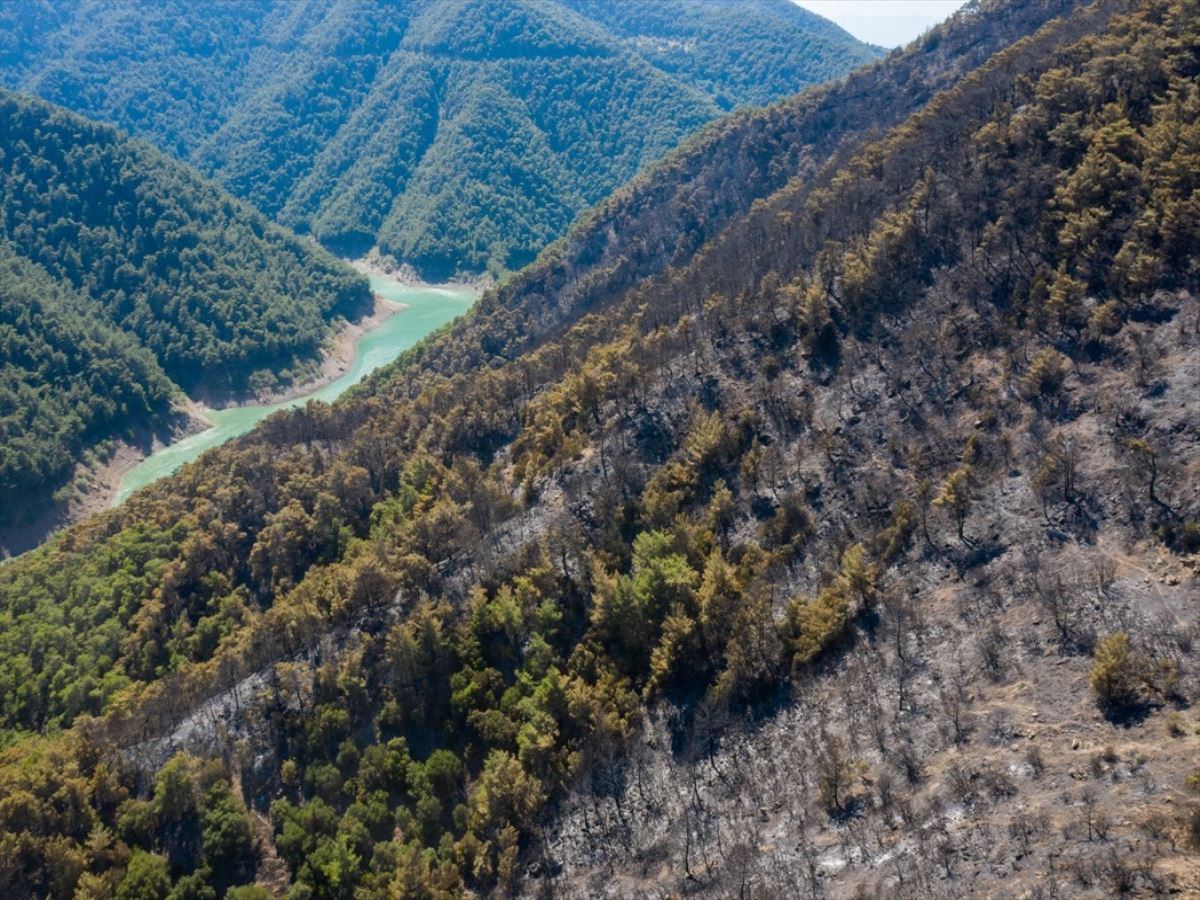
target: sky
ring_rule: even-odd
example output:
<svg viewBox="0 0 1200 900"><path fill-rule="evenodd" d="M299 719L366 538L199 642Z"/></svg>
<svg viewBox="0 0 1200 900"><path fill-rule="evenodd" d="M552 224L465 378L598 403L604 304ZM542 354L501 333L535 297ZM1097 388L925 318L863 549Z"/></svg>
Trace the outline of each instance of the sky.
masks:
<svg viewBox="0 0 1200 900"><path fill-rule="evenodd" d="M908 43L929 27L945 19L962 5L965 0L793 0L801 6L836 23L860 40L890 48Z"/></svg>

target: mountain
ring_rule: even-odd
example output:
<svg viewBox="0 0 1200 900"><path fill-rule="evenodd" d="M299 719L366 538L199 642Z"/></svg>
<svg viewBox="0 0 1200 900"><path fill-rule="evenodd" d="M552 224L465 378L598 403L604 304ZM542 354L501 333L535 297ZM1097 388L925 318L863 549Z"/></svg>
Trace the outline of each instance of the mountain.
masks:
<svg viewBox="0 0 1200 900"><path fill-rule="evenodd" d="M134 423L145 425L164 417L175 389L154 357L131 336L106 322L94 303L52 278L45 270L15 253L9 243L0 241L0 497L9 511L17 498L65 481L87 449Z"/></svg>
<svg viewBox="0 0 1200 900"><path fill-rule="evenodd" d="M847 53L846 33L839 27L794 3L747 3L736 0L714 0L704 3L675 0L647 3L636 0L566 0L573 11L601 25L654 66L713 99L723 111L746 105L766 105L810 85L841 75L855 61L862 63L880 54L879 47Z"/></svg>
<svg viewBox="0 0 1200 900"><path fill-rule="evenodd" d="M374 246L432 278L520 269L567 229L574 217L720 113L737 105L767 102L849 71L881 53L786 0L649 4L434 0L384 4L320 0L205 4L49 3L24 0L0 8L7 46L0 45L0 76L4 83L119 126L192 163L264 212L342 252L361 253Z"/></svg>
<svg viewBox="0 0 1200 900"><path fill-rule="evenodd" d="M372 305L365 279L318 248L273 224L187 167L120 133L38 100L0 91L0 259L2 265L0 369L5 375L0 415L0 505L7 525L13 512L64 484L84 452L119 435L163 421L172 394L202 388L215 394L261 387L302 374L312 368L335 316L356 317Z"/></svg>
<svg viewBox="0 0 1200 900"><path fill-rule="evenodd" d="M1200 151L1200 21L1194 0L1021 1L978 3L879 65L764 110L736 113L622 188L466 316L337 402L283 415L4 568L0 588L0 713L11 743L0 772L0 853L7 892L163 894L256 883L300 896L614 895L909 896L1196 893L1194 598L1200 549L1197 206Z"/></svg>

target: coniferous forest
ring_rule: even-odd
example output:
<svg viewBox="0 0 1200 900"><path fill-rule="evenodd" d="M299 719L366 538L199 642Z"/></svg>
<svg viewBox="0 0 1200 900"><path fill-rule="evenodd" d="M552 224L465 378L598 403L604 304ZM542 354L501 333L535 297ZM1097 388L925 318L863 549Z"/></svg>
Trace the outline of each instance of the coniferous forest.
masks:
<svg viewBox="0 0 1200 900"><path fill-rule="evenodd" d="M314 373L335 321L359 318L373 306L363 281L310 245L313 237L343 257L375 251L430 279L516 270L566 231L574 216L728 108L769 101L848 70L879 55L830 23L782 1L645 8L550 3L418 2L383 4L322 0L195 3L19 2L0 6L0 83L23 93L1 94L3 216L0 237L70 289L91 295L103 320L134 336L184 395L239 398L290 386ZM5 420L0 528L35 517L51 502L88 493L86 478L118 442L192 428L162 391L136 378L153 396L148 408L60 423L15 398L0 411ZM246 202L241 204L177 160L187 160ZM91 118L89 122L25 95L34 94ZM41 391L41 378L22 366L21 382Z"/></svg>
<svg viewBox="0 0 1200 900"><path fill-rule="evenodd" d="M0 357L3 361L0 410L0 497L13 498L42 485L63 481L88 443L130 422L144 422L164 413L174 387L154 357L127 334L105 322L96 302L68 288L30 260L16 254L8 243L0 243Z"/></svg>
<svg viewBox="0 0 1200 900"><path fill-rule="evenodd" d="M249 0L245 2L131 4L102 0L92 3L11 4L0 10L0 25L12 34L0 82L118 125L193 164L269 215L341 252L360 254L374 246L430 278L520 269L565 231L575 217L721 112L747 103L765 103L839 75L880 55L837 27L785 1L709 0L701 4L675 0L643 4L503 0L413 0L401 3Z"/></svg>
<svg viewBox="0 0 1200 900"><path fill-rule="evenodd" d="M180 165L141 144L124 139L110 127L94 124L41 102L0 94L0 135L4 148L2 237L14 252L38 264L55 278L94 299L104 318L137 337L176 382L189 389L201 381L239 388L260 369L286 367L315 352L333 315L350 316L369 303L363 280Z"/></svg>
<svg viewBox="0 0 1200 900"><path fill-rule="evenodd" d="M1200 671L1195 650L1200 576L1200 14L1198 0L980 0L883 59L762 108L765 70L720 63L730 40L765 41L755 16L728 22L729 5L580 3L458 6L426 21L419 3L390 62L450 38L473 66L518 43L544 63L565 40L628 41L656 68L731 111L586 210L532 261L487 291L475 306L335 402L287 411L0 568L0 895L19 897L217 898L1158 896L1200 893ZM237 302L136 329L110 311L127 296L74 260L98 223L32 251L29 208L51 223L88 197L51 187L43 206L20 206L9 188L0 284L16 300L1 318L5 399L70 423L32 441L73 446L116 414L157 415L177 378L153 336L200 325ZM360 283L237 201L227 200L226 246L235 259L326 286L324 315ZM509 188L506 152L548 180L543 129L462 120L443 175ZM56 3L22 17L29 44L80 26ZM297 3L273 36L304 34L327 8ZM159 254L129 265L153 304ZM63 127L78 120L31 100L10 101ZM360 195L354 209L395 211L391 195ZM430 209L403 217L410 227L451 227ZM195 206L225 197L193 175ZM174 258L192 267L181 225ZM174 168L142 144L135 158ZM485 104L501 116L505 87ZM55 465L47 449L25 466ZM766 3L754 15L794 15Z"/></svg>
<svg viewBox="0 0 1200 900"><path fill-rule="evenodd" d="M288 233L185 166L114 130L37 100L0 91L0 260L2 264L0 367L5 383L0 399L0 525L6 525L67 482L84 454L108 440L165 418L174 393L202 388L219 395L287 381L311 368L336 317L359 317L373 305L364 279L320 249Z"/></svg>

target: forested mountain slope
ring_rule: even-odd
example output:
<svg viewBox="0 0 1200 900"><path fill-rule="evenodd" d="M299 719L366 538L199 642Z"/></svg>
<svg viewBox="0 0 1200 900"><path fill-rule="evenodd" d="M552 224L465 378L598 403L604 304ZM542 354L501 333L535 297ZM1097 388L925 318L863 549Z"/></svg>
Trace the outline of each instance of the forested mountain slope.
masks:
<svg viewBox="0 0 1200 900"><path fill-rule="evenodd" d="M15 801L0 809L11 891L196 890L202 882L294 883L298 895L441 896L508 890L576 895L662 893L908 896L1197 889L1194 702L1198 687L1188 600L1196 594L1198 399L1197 159L1200 155L1200 16L1193 0L1132 4L985 3L869 73L716 129L616 196L480 309L338 404L285 415L6 568L0 587L0 709L14 738L0 782ZM668 224L681 208L700 212L681 238Z"/></svg>
<svg viewBox="0 0 1200 900"><path fill-rule="evenodd" d="M335 316L356 317L372 307L366 280L324 251L275 225L187 167L116 131L40 101L0 90L0 241L4 262L3 318L8 330L0 348L0 366L5 378L0 451L0 519L5 525L32 500L46 497L65 480L87 446L161 418L177 385L188 392L202 386L215 395L285 381L312 368Z"/></svg>
<svg viewBox="0 0 1200 900"><path fill-rule="evenodd" d="M174 388L151 353L128 334L105 322L97 305L68 288L32 262L16 254L9 243L0 240L0 504L8 507L31 490L64 482L89 445L132 425L147 425L166 413Z"/></svg>
<svg viewBox="0 0 1200 900"><path fill-rule="evenodd" d="M674 0L646 3L635 0L567 0L574 11L597 22L622 39L655 66L712 97L722 110L750 104L763 105L796 92L800 87L831 78L842 65L840 58L845 52L845 33L836 25L793 3L748 4L737 0L713 0L703 3ZM813 78L811 74L825 68L825 78Z"/></svg>
<svg viewBox="0 0 1200 900"><path fill-rule="evenodd" d="M430 0L383 4L321 0L208 4L38 3L21 1L0 9L8 40L0 55L4 82L121 126L196 165L266 213L345 252L361 252L374 245L432 277L520 268L567 228L573 217L726 108L772 100L844 73L879 54L826 21L782 0L662 5L638 9L615 4Z"/></svg>

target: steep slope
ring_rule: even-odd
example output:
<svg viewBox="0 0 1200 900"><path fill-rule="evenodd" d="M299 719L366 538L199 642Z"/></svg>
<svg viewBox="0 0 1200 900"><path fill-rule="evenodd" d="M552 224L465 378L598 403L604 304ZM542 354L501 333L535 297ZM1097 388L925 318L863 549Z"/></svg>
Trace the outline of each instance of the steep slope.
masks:
<svg viewBox="0 0 1200 900"><path fill-rule="evenodd" d="M10 35L0 72L6 83L119 125L192 162L258 208L342 251L362 252L373 245L431 276L520 268L565 230L572 218L726 108L774 99L843 73L879 55L834 26L781 0L708 5L680 4L653 14L612 5L428 0L391 5L323 0L294 3L155 4L153 9L99 0L85 4L17 2L0 9L0 21ZM544 135L540 157L530 163L518 151L530 134ZM494 140L485 153L471 148L480 140Z"/></svg>
<svg viewBox="0 0 1200 900"><path fill-rule="evenodd" d="M88 446L159 420L171 387L163 375L188 392L202 387L214 395L285 381L312 368L335 316L356 317L371 307L366 280L312 245L274 225L186 167L115 131L43 102L0 91L0 236L12 281L6 284L5 317L21 336L4 345L5 363L16 385L6 404L3 455L20 460L0 491L5 526L17 510L50 497ZM84 321L94 324L94 342L81 339L67 360L52 351L68 351ZM52 352L43 360L32 354L35 344ZM62 380L76 377L79 394Z"/></svg>
<svg viewBox="0 0 1200 900"><path fill-rule="evenodd" d="M260 370L284 370L314 355L334 315L353 316L369 305L365 281L332 258L277 227L181 165L113 130L52 106L0 92L0 139L8 149L0 175L0 198L4 202L0 233L16 250L99 302L110 320L135 335L160 359L167 373L187 390L204 381L215 388L241 388Z"/></svg>
<svg viewBox="0 0 1200 900"><path fill-rule="evenodd" d="M170 754L181 748L226 759L245 800L271 816L273 847L235 841L232 850L286 863L299 891L428 896L513 888L587 896L602 892L945 895L1053 890L1064 873L1092 894L1198 885L1189 843L1198 815L1186 792L1197 743L1186 708L1198 681L1185 614L1198 540L1196 219L1200 57L1195 3L983 4L867 74L717 128L618 195L469 317L339 404L280 417L4 572L2 709L12 730L77 723L63 740L34 739L13 749L4 784L21 797L0 839L23 851L16 889L44 884L50 854L81 853L96 880L210 878L224 849L214 840L181 844L175 822L232 802L217 767ZM113 825L138 867L108 864L83 847L78 821ZM125 764L159 775L150 799L131 798L101 748L117 746ZM79 801L67 812L37 799L62 789ZM679 209L698 212L684 236L671 230Z"/></svg>
<svg viewBox="0 0 1200 900"><path fill-rule="evenodd" d="M14 511L14 499L65 482L86 449L125 427L146 426L165 415L174 388L152 355L128 335L103 321L95 305L50 277L44 270L16 254L8 243L0 241L0 502L6 517Z"/></svg>
<svg viewBox="0 0 1200 900"><path fill-rule="evenodd" d="M303 2L276 7L262 2L191 4L176 2L136 4L99 0L70 3L35 0L4 5L0 10L5 46L2 69L4 86L32 93L96 120L110 122L147 140L181 159L229 115L258 79L270 76L305 33L322 20L328 4Z"/></svg>
<svg viewBox="0 0 1200 900"><path fill-rule="evenodd" d="M162 561L177 556L188 531L198 524L189 498L212 500L211 475L238 472L230 500L242 494L255 499L247 505L236 504L238 527L224 532L220 553L223 558L247 560L254 537L286 502L276 485L290 477L290 464L348 471L316 458L281 465L298 438L326 441L348 465L369 470L368 499L392 489L402 458L421 444L435 443L451 452L489 453L512 440L525 402L583 352L555 351L554 364L514 398L488 399L449 432L421 438L426 414L447 427L446 416L461 397L455 381L476 370L497 369L547 344L587 314L612 309L638 285L651 292L664 275L705 256L714 237L790 183L812 187L819 160L838 158L869 138L873 124L904 116L987 60L991 53L1073 6L1068 0L993 5L977 24L967 19L939 31L923 45L893 56L887 66L857 74L841 86L819 89L773 108L733 117L606 202L540 261L482 299L444 335L415 349L404 364L382 373L334 407L274 420L232 445L210 454L207 465L186 467L179 475L133 497L122 507L76 530L63 557L52 547L12 565L10 573L37 572L45 565L63 574L63 583L49 587L47 600L91 581L71 568L121 530L151 519L161 522ZM34 689L36 713L12 716L12 726L35 727L78 711L53 705L41 686ZM624 323L621 313L590 319L597 341ZM206 589L194 597L190 586L185 592L191 616L216 597ZM310 553L297 554L294 581L314 561ZM157 591L157 580L140 591L131 613ZM422 411L411 427L404 418L417 398ZM718 282L729 284L739 266L718 274ZM83 640L87 625L82 622L74 640ZM351 502L356 518L366 509ZM339 497L344 486L329 491Z"/></svg>

